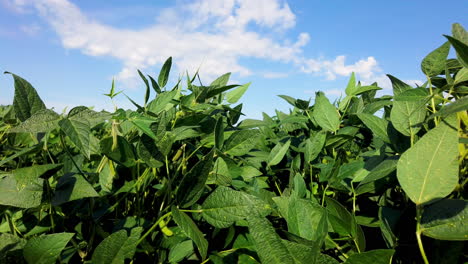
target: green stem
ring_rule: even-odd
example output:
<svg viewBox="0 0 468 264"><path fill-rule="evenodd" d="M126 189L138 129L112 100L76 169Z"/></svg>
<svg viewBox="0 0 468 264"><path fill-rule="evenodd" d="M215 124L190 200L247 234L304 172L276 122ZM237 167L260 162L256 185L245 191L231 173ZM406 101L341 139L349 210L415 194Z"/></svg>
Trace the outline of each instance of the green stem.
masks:
<svg viewBox="0 0 468 264"><path fill-rule="evenodd" d="M431 80L429 76L427 76L427 77L429 88L430 93L431 97L431 105L433 114L435 114L437 112L435 106L434 94L433 92ZM438 119L436 118L434 118L434 121L437 127L438 124Z"/></svg>
<svg viewBox="0 0 468 264"><path fill-rule="evenodd" d="M159 223L170 216L171 216L172 213L170 212L168 212L157 220L149 230L137 241L136 245L138 245L150 234L158 227Z"/></svg>
<svg viewBox="0 0 468 264"><path fill-rule="evenodd" d="M183 209L179 209L179 211L184 212L198 213L202 213L203 211L202 209L196 210Z"/></svg>
<svg viewBox="0 0 468 264"><path fill-rule="evenodd" d="M344 252L343 253L343 248L338 245L340 244L338 244L332 239L327 235L326 238L328 240L333 243L333 244L340 252L346 259L350 257Z"/></svg>
<svg viewBox="0 0 468 264"><path fill-rule="evenodd" d="M421 205L417 205L416 210L416 222L417 220L416 229L416 236L418 244L419 249L422 257L425 264L429 264L423 245L421 237L422 230L421 229L421 223L420 225L421 218L423 211L423 209Z"/></svg>

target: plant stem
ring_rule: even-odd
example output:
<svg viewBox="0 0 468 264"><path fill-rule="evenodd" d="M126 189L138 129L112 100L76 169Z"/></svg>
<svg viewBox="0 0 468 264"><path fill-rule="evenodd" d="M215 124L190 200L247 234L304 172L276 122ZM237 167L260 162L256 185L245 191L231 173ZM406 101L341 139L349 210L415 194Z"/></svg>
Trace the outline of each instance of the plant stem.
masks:
<svg viewBox="0 0 468 264"><path fill-rule="evenodd" d="M171 216L172 212L168 212L157 220L149 230L137 241L136 245L138 245L152 232L158 227L159 223L165 219L166 218L170 216Z"/></svg>
<svg viewBox="0 0 468 264"><path fill-rule="evenodd" d="M425 264L429 264L423 245L421 237L421 228L420 223L423 210L422 206L421 205L417 205L416 210L416 222L417 220L416 227L416 236L420 252L422 257Z"/></svg>
<svg viewBox="0 0 468 264"><path fill-rule="evenodd" d="M427 76L427 77L429 88L430 93L431 97L431 105L433 114L435 114L437 112L435 107L435 103L433 91L432 86L431 80L429 76ZM434 117L434 121L437 127L438 124L438 121L437 116L435 119Z"/></svg>

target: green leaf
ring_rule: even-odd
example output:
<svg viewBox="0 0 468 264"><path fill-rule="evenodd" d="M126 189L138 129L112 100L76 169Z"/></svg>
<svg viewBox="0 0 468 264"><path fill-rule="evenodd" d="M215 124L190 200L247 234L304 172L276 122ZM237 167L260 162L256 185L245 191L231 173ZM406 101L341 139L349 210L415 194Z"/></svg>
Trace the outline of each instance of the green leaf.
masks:
<svg viewBox="0 0 468 264"><path fill-rule="evenodd" d="M327 217L326 210L321 206L312 202L311 200L302 199L293 196L289 197L287 219L288 231L301 237L309 240L316 241L323 241L327 233ZM324 230L319 230L318 228L322 222L326 224Z"/></svg>
<svg viewBox="0 0 468 264"><path fill-rule="evenodd" d="M214 131L215 143L215 147L218 149L222 149L224 142L224 121L222 116L221 116L217 119Z"/></svg>
<svg viewBox="0 0 468 264"><path fill-rule="evenodd" d="M87 182L80 174L69 173L59 178L53 199L52 200L52 205L56 206L67 202L85 198L92 197L99 197L99 194L95 190L92 185Z"/></svg>
<svg viewBox="0 0 468 264"><path fill-rule="evenodd" d="M20 121L24 121L40 110L46 109L45 105L37 93L34 87L28 82L24 79L14 74L9 72L4 73L13 75L15 90L13 102L13 106L17 117Z"/></svg>
<svg viewBox="0 0 468 264"><path fill-rule="evenodd" d="M408 136L415 135L420 129L420 124L425 120L426 112L425 103L426 105L426 99L422 99L417 101L401 101L395 100L390 114L390 119L395 129L404 135ZM393 86L394 96L398 98L398 96L402 95L409 90L413 89L412 87L392 76L388 75L391 80Z"/></svg>
<svg viewBox="0 0 468 264"><path fill-rule="evenodd" d="M90 159L90 139L91 129L88 121L84 119L72 119L66 118L59 121L59 125L61 129L70 139L74 144L86 158Z"/></svg>
<svg viewBox="0 0 468 264"><path fill-rule="evenodd" d="M395 102L396 101L423 101L428 100L430 95L426 89L424 88L415 88L413 89L409 89L401 93L394 97Z"/></svg>
<svg viewBox="0 0 468 264"><path fill-rule="evenodd" d="M156 122L157 122L157 120L142 115L136 112L132 112L130 116L129 120L142 132L150 137L155 140L158 141L159 139L156 134L155 134L151 128L151 125Z"/></svg>
<svg viewBox="0 0 468 264"><path fill-rule="evenodd" d="M445 42L445 43L427 55L423 60L421 64L421 68L424 74L425 74L430 77L436 76L442 73L445 69L445 64L450 48L450 44L449 42Z"/></svg>
<svg viewBox="0 0 468 264"><path fill-rule="evenodd" d="M74 120L86 120L89 124L91 128L95 127L103 122L112 118L111 114L105 111L97 112L88 108L89 107L83 106L79 106L71 109L68 114L68 118Z"/></svg>
<svg viewBox="0 0 468 264"><path fill-rule="evenodd" d="M289 148L291 142L289 139L284 145L280 143L277 144L271 151L268 157L268 166L272 166L276 165L281 162Z"/></svg>
<svg viewBox="0 0 468 264"><path fill-rule="evenodd" d="M395 96L397 96L403 92L410 89L414 89L411 86L403 82L397 78L391 75L387 74L392 84L394 97Z"/></svg>
<svg viewBox="0 0 468 264"><path fill-rule="evenodd" d="M448 116L455 113L468 110L468 96L465 96L447 105L445 105L437 112L429 117L429 118L433 118L437 116L447 117Z"/></svg>
<svg viewBox="0 0 468 264"><path fill-rule="evenodd" d="M226 94L226 98L229 103L233 104L237 102L244 94L247 90L251 84L251 82L248 83L243 85L242 85L235 89L227 93Z"/></svg>
<svg viewBox="0 0 468 264"><path fill-rule="evenodd" d="M339 129L340 123L340 118L336 108L330 103L328 99L323 92L317 92L315 102L313 114L313 118L322 129L328 131L335 131Z"/></svg>
<svg viewBox="0 0 468 264"><path fill-rule="evenodd" d="M43 192L43 179L39 178L27 185L20 189L17 188L18 184L14 176L0 176L0 204L3 205L12 206L22 208L33 208L38 206L41 204Z"/></svg>
<svg viewBox="0 0 468 264"><path fill-rule="evenodd" d="M126 167L130 167L134 166L136 162L133 145L129 144L127 140L123 137L117 135L117 145L116 149L112 149L113 142L113 138L109 137L105 138L100 141L100 151L110 159Z"/></svg>
<svg viewBox="0 0 468 264"><path fill-rule="evenodd" d="M169 253L168 260L171 263L177 263L181 262L184 258L188 257L194 253L194 249L193 244L191 240L186 240L184 241L179 243L175 245L171 248Z"/></svg>
<svg viewBox="0 0 468 264"><path fill-rule="evenodd" d="M282 239L281 241L288 251L290 255L294 261L294 263L301 264L309 264L318 263L322 264L324 262L318 262L318 255L320 254L318 249L317 248L302 244L297 243Z"/></svg>
<svg viewBox="0 0 468 264"><path fill-rule="evenodd" d="M467 45L468 45L468 33L459 23L456 23L452 24L452 33L453 37L459 40L463 43Z"/></svg>
<svg viewBox="0 0 468 264"><path fill-rule="evenodd" d="M191 170L185 174L180 183L177 192L177 198L179 205L183 208L189 207L193 204L200 198L203 193L208 176L212 168L213 164L213 160L214 150L210 151L203 159L193 166Z"/></svg>
<svg viewBox="0 0 468 264"><path fill-rule="evenodd" d="M228 82L231 75L231 73L226 73L214 80L209 86L212 87L221 87L226 86Z"/></svg>
<svg viewBox="0 0 468 264"><path fill-rule="evenodd" d="M202 216L206 221L215 227L220 228L226 228L230 226L235 222L246 218L251 215L266 216L271 210L269 205L261 199L247 193L233 190L227 187L219 186L215 191L208 196L202 205Z"/></svg>
<svg viewBox="0 0 468 264"><path fill-rule="evenodd" d="M456 74L455 78L454 85L456 85L463 82L468 81L468 68L461 68Z"/></svg>
<svg viewBox="0 0 468 264"><path fill-rule="evenodd" d="M402 154L397 166L397 176L402 188L412 201L418 205L442 198L450 194L454 189L458 182L458 133L456 128L458 123L455 115L444 120L435 128L431 130L426 134L412 147Z"/></svg>
<svg viewBox="0 0 468 264"><path fill-rule="evenodd" d="M390 141L387 133L388 123L389 122L384 119L380 118L374 115L363 113L359 113L361 114L357 114L358 118L371 130L376 137L378 137L387 143L390 143Z"/></svg>
<svg viewBox="0 0 468 264"><path fill-rule="evenodd" d="M62 164L45 164L43 165L34 165L29 167L25 167L19 168L14 171L11 173L15 178L17 185L18 190L21 190L27 186L34 183L39 177L48 172L51 171L54 173L64 165Z"/></svg>
<svg viewBox="0 0 468 264"><path fill-rule="evenodd" d="M355 90L353 95L359 95L366 92L370 91L374 91L381 90L383 89L379 87L374 85L369 85L371 86L361 86L359 87Z"/></svg>
<svg viewBox="0 0 468 264"><path fill-rule="evenodd" d="M132 259L135 253L137 245L137 242L140 237L143 228L137 227L132 229L129 236L127 236L127 230L120 230L112 234L104 239L96 248L92 256L92 263L101 263L124 264L126 259Z"/></svg>
<svg viewBox="0 0 468 264"><path fill-rule="evenodd" d="M10 133L17 133L22 132L31 133L48 132L58 127L58 122L60 119L60 117L55 111L47 109L43 109L38 111L32 115L28 119L21 123L17 126L9 130Z"/></svg>
<svg viewBox="0 0 468 264"><path fill-rule="evenodd" d="M0 166L1 166L13 160L18 157L32 153L42 150L43 144L43 142L41 142L31 147L25 148L19 150L14 154L10 156L3 158L0 162Z"/></svg>
<svg viewBox="0 0 468 264"><path fill-rule="evenodd" d="M342 205L337 201L329 197L325 197L326 204L326 208L328 212L328 218L331 225L333 231L343 236L351 236L355 245L359 250L361 252L365 251L366 242L364 234L361 228L357 223L355 217Z"/></svg>
<svg viewBox="0 0 468 264"><path fill-rule="evenodd" d="M396 247L398 242L398 238L395 234L398 226L398 221L400 220L402 213L401 211L388 207L380 207L378 216L380 221L379 226L382 232L382 236L386 242L387 246L392 248Z"/></svg>
<svg viewBox="0 0 468 264"><path fill-rule="evenodd" d="M177 224L190 239L196 244L201 256L204 261L207 255L208 245L208 241L204 237L203 233L199 229L197 226L189 216L183 212L179 211L174 205L171 208L172 215L174 218L174 220Z"/></svg>
<svg viewBox="0 0 468 264"><path fill-rule="evenodd" d="M422 228L421 229L423 234L430 237L441 240L468 240L468 224L467 220L468 216L468 201L464 200L442 199L444 200L439 201L424 208L423 215L421 221Z"/></svg>
<svg viewBox="0 0 468 264"><path fill-rule="evenodd" d="M351 76L348 82L347 86L345 90L346 95L350 96L351 95L355 95L356 85L356 81L355 74L356 73L352 72Z"/></svg>
<svg viewBox="0 0 468 264"><path fill-rule="evenodd" d="M368 263L377 264L391 264L392 262L392 258L395 251L396 250L386 249L376 249L378 250L373 250L357 254L352 255L343 263L348 264L370 264Z"/></svg>
<svg viewBox="0 0 468 264"><path fill-rule="evenodd" d="M149 78L151 82L152 86L152 87L156 92L158 94L162 92L161 89L158 84L154 79L154 78L148 75Z"/></svg>
<svg viewBox="0 0 468 264"><path fill-rule="evenodd" d="M312 162L315 158L316 159L322 150L325 144L326 138L327 133L324 131L320 131L316 134L315 134L313 138L310 138L306 140L306 142L304 154L305 162L308 163Z"/></svg>
<svg viewBox="0 0 468 264"><path fill-rule="evenodd" d="M454 48L456 50L458 59L461 64L466 68L468 68L468 45L457 39L449 36L443 35L447 38Z"/></svg>
<svg viewBox="0 0 468 264"><path fill-rule="evenodd" d="M147 107L148 111L153 112L151 113L157 114L164 110L171 102L176 96L178 92L178 90L174 90L172 91L159 93L156 98L149 103Z"/></svg>
<svg viewBox="0 0 468 264"><path fill-rule="evenodd" d="M5 264L11 263L15 263L14 260L22 259L23 257L22 251L27 241L24 239L9 233L0 233L0 263Z"/></svg>
<svg viewBox="0 0 468 264"><path fill-rule="evenodd" d="M294 259L281 239L276 233L270 222L266 218L262 217L254 216L249 216L247 219L250 233L255 243L256 250L259 256L262 263L275 264L292 264L297 263Z"/></svg>
<svg viewBox="0 0 468 264"><path fill-rule="evenodd" d="M147 79L141 71L137 69L137 71L139 75L144 82L146 87L145 101L145 105L148 100L149 96L149 91L150 91L149 87L149 83Z"/></svg>
<svg viewBox="0 0 468 264"><path fill-rule="evenodd" d="M158 83L161 88L165 87L167 83L169 76L170 71L172 64L172 57L169 57L165 62L163 65L158 77Z"/></svg>
<svg viewBox="0 0 468 264"><path fill-rule="evenodd" d="M62 251L74 235L73 233L56 233L54 234L46 235L35 237L30 239L24 247L23 252L24 257L28 263L33 264L46 264L55 263L59 256Z"/></svg>
<svg viewBox="0 0 468 264"><path fill-rule="evenodd" d="M257 140L260 135L259 130L241 130L233 133L227 140L224 144L223 151L228 154L235 156L241 156L246 154L254 147Z"/></svg>

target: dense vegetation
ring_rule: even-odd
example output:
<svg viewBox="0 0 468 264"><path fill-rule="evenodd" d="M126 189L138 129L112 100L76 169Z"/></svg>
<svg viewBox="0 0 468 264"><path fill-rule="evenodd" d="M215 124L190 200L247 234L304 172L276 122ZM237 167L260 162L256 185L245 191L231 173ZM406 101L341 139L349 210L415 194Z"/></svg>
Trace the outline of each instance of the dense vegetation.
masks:
<svg viewBox="0 0 468 264"><path fill-rule="evenodd" d="M468 34L459 24L453 24L452 37L446 36L448 41L425 57L420 66L428 81L416 89L388 74L393 86L393 95L377 97L378 83L363 87L352 75L345 90L346 96L332 104L322 91L316 93L314 102L279 95L294 107L288 114L277 111L273 118L263 113L263 120L246 119L239 122L243 104L236 104L249 85L228 85L230 74L223 75L207 86L202 84L198 75L186 76L173 86L167 85L172 59L167 60L156 80L139 72L146 86L146 94L142 103L134 102L137 111L117 109L112 113L95 111L85 106L76 107L61 115L47 108L31 84L13 73L15 92L13 104L0 108L0 263L177 263L351 263L459 263L467 260L465 242L468 238L467 178L468 140ZM451 46L457 51L457 58L447 59ZM107 95L111 100L119 94L113 87ZM157 96L150 100L153 89Z"/></svg>

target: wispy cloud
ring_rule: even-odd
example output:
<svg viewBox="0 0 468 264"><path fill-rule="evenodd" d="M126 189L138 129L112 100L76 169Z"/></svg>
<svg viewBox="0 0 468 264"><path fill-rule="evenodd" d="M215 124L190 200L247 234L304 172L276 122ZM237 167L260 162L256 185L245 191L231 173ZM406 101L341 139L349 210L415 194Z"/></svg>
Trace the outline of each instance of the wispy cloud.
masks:
<svg viewBox="0 0 468 264"><path fill-rule="evenodd" d="M41 28L38 24L33 23L33 24L26 25L22 25L20 26L20 30L29 36L35 36L40 32Z"/></svg>
<svg viewBox="0 0 468 264"><path fill-rule="evenodd" d="M12 10L24 13L34 10L56 31L64 47L68 49L77 49L90 56L109 56L119 59L124 65L117 77L121 79L135 78L135 68L145 69L155 65L161 65L167 57L173 56L179 71L188 70L193 73L199 66L202 75L211 78L226 72L234 72L241 76L252 75L252 70L239 61L243 58L252 58L291 64L304 73L324 76L331 80L339 76L346 76L355 71L361 78L370 79L379 71L378 64L374 57L369 57L350 64L345 64L345 56L341 55L331 60L306 58L301 50L308 44L310 37L308 33L301 33L294 39L284 39L284 33L296 25L296 17L285 0L211 0L179 1L180 5L163 9L157 15L154 24L142 29L124 29L102 23L85 14L79 7L67 0L2 0ZM274 76L266 74L267 78Z"/></svg>
<svg viewBox="0 0 468 264"><path fill-rule="evenodd" d="M289 74L288 73L278 72L266 72L262 74L263 77L268 79L272 79L285 78L289 76Z"/></svg>

